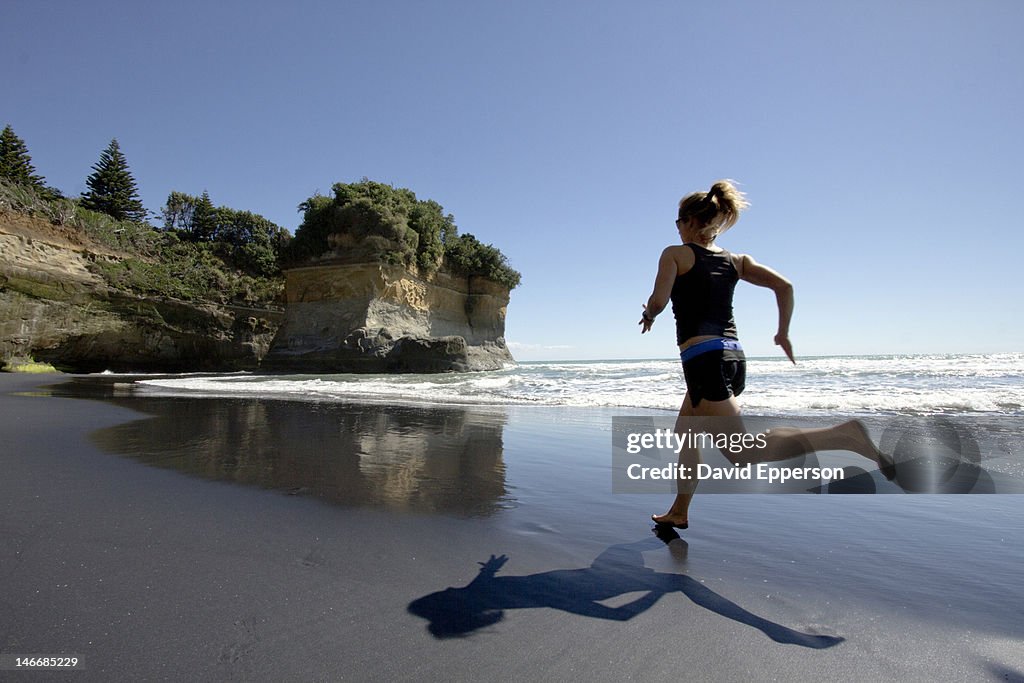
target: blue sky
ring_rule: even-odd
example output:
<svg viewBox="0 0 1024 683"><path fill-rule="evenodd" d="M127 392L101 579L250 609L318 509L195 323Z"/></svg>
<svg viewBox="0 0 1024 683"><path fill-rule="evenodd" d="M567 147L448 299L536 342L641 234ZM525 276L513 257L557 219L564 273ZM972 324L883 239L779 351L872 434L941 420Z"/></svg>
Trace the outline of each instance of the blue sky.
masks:
<svg viewBox="0 0 1024 683"><path fill-rule="evenodd" d="M315 192L365 177L412 189L453 212L460 229L501 248L524 277L509 306L506 337L521 360L668 357L675 351L670 314L641 338L636 324L662 249L677 240L673 222L678 198L725 176L740 181L753 206L719 244L777 268L794 282L798 302L791 336L798 354L1024 351L1023 287L1019 276L1024 100L1024 3L1013 0L814 2L231 2L203 3L6 1L0 28L0 58L5 66L0 115L27 144L38 172L67 194L77 194L109 139L118 137L149 211L158 211L171 190L197 194L207 189L216 204L257 212L293 231L299 224L298 204ZM750 355L774 355L775 308L771 292L741 285L736 302L740 335Z"/></svg>

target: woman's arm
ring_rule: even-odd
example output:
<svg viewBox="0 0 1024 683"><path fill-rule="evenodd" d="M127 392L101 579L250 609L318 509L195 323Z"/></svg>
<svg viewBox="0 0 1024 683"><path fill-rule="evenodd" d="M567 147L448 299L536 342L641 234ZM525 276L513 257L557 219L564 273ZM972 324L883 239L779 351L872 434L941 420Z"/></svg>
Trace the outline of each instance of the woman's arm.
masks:
<svg viewBox="0 0 1024 683"><path fill-rule="evenodd" d="M679 270L675 253L680 247L668 247L663 251L659 261L658 272L656 278L653 291L644 307L644 312L639 323L642 327L641 333L645 333L650 330L653 324L655 317L663 311L669 300L674 282ZM692 258L692 250L685 250L690 253Z"/></svg>
<svg viewBox="0 0 1024 683"><path fill-rule="evenodd" d="M758 263L748 255L743 255L742 260L742 266L739 270L741 279L756 285L771 289L775 292L779 314L778 331L774 340L784 351L789 359L795 364L795 360L789 336L789 328L794 306L793 286L785 277L768 267Z"/></svg>

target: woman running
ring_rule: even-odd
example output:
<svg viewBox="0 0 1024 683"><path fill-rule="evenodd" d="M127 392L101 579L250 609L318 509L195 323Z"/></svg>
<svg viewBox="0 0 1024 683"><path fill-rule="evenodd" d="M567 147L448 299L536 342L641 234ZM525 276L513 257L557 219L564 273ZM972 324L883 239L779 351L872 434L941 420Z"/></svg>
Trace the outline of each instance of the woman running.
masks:
<svg viewBox="0 0 1024 683"><path fill-rule="evenodd" d="M680 201L676 226L683 244L666 247L660 258L654 289L643 311L640 332L646 333L671 299L676 325L676 332L687 390L676 422L676 433L683 434L685 421L696 416L734 417L733 430L743 431L737 398L745 388L745 356L740 345L733 315L733 292L739 279L775 291L779 317L774 341L795 364L789 330L794 303L793 286L784 276L746 255L731 253L715 245L716 238L734 225L748 202L730 181L716 181L709 191L692 193ZM777 428L766 433L766 447L737 453L722 451L733 463L773 462L820 450L851 450L877 463L890 479L892 464L875 448L861 422L854 420L830 428L816 429ZM666 515L651 515L654 522L684 529L688 527L688 509L697 481L680 479L676 498ZM684 463L685 450L680 452L680 464L695 465L693 461ZM689 452L685 457L699 459L699 452Z"/></svg>

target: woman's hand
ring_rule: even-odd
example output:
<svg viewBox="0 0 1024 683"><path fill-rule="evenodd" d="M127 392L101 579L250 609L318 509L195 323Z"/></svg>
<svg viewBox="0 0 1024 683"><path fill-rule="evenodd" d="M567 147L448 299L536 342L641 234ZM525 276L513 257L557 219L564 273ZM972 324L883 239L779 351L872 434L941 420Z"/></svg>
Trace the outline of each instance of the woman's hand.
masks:
<svg viewBox="0 0 1024 683"><path fill-rule="evenodd" d="M793 352L792 345L787 334L777 334L774 338L774 343L782 348L786 355L795 366L796 363Z"/></svg>
<svg viewBox="0 0 1024 683"><path fill-rule="evenodd" d="M644 311L642 314L642 317L638 324L642 326L641 335L651 330L654 322L654 318L649 316L647 309L647 304L643 305Z"/></svg>

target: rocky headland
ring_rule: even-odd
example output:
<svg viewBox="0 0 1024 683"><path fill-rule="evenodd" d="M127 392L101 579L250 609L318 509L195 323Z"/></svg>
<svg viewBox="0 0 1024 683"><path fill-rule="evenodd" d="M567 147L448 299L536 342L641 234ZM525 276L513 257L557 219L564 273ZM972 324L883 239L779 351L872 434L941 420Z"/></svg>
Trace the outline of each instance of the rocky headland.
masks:
<svg viewBox="0 0 1024 683"><path fill-rule="evenodd" d="M111 285L101 274L105 268L134 257L98 243L77 229L53 224L46 219L12 211L0 211L0 364L11 364L29 358L51 364L58 369L71 372L125 371L135 372L233 371L258 369L283 318L283 307L239 305L210 301L191 301L155 294L144 295Z"/></svg>
<svg viewBox="0 0 1024 683"><path fill-rule="evenodd" d="M0 211L0 365L31 358L67 372L166 372L258 370L276 372L438 372L494 370L514 361L503 339L509 287L480 276L462 276L436 270L424 273L411 266L372 262L354 263L323 258L286 270L284 299L268 305L189 300L113 286L103 273L136 256L105 246L72 227L55 225L45 219L11 211Z"/></svg>

